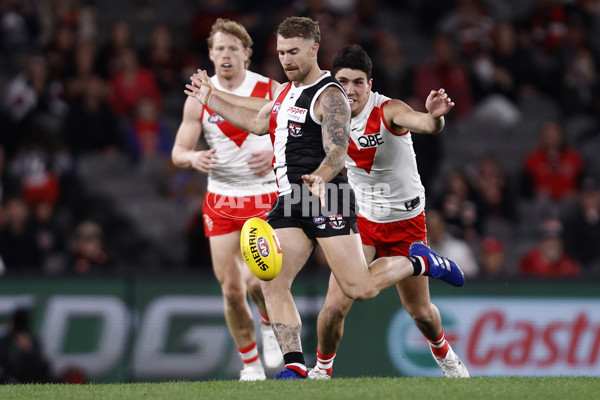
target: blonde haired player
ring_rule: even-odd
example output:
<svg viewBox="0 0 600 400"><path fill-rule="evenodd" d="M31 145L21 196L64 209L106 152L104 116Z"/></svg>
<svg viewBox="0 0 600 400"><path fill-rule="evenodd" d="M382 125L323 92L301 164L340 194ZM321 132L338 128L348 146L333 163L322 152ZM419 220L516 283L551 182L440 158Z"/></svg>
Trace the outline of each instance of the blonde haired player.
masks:
<svg viewBox="0 0 600 400"><path fill-rule="evenodd" d="M438 134L444 126L444 117L454 105L443 89L432 90L426 101L427 113L417 112L400 100L392 99L372 91L372 62L364 50L358 45L350 45L339 51L334 58L332 72L343 87L349 99L352 116L350 142L346 164L349 182L355 191L359 208L358 226L364 251L368 264L377 257L390 256L408 256L411 243L419 241L426 243L425 207L425 190L420 180L410 133ZM397 283L396 287L403 305L429 343L433 357L446 377L470 377L467 369L445 338L440 314L436 306L430 301L428 279L424 276L414 276ZM345 296L338 283L332 274L324 305L318 317L317 329L318 333L317 364L309 373L311 379L330 379L334 358L343 333L344 320L354 301Z"/></svg>
<svg viewBox="0 0 600 400"><path fill-rule="evenodd" d="M272 146L268 137L261 137L235 127L224 120L211 109L188 97L184 106L183 117L172 151L172 160L178 167L195 169L208 174L208 185L203 207L203 216L205 231L210 243L213 270L223 292L227 325L236 344L244 366L240 374L240 381L266 380L263 366L258 353L251 311L246 296L247 292L260 311L264 361L267 366L273 368L281 364L282 355L270 325L259 281L244 264L239 250L240 234L243 223L250 217L265 218L277 196L277 186L271 164L273 156ZM223 92L252 98L252 102L258 109L271 99L279 84L271 79L247 70L250 62L252 40L244 27L238 23L224 19L218 19L213 26L208 41L210 58L214 66L215 74L211 79L214 86ZM197 151L199 138L203 134L210 149Z"/></svg>

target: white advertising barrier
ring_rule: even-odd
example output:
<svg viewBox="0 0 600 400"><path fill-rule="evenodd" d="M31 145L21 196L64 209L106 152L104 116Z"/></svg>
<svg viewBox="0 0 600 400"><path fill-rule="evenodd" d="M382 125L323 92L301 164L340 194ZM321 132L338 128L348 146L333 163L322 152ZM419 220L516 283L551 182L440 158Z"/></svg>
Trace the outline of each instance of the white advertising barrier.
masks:
<svg viewBox="0 0 600 400"><path fill-rule="evenodd" d="M600 299L576 298L499 298L483 297L453 298L440 297L432 299L442 314L446 336L455 351L467 365L472 376L600 376ZM416 376L441 376L441 371L431 357L427 343L407 313L401 309L391 320L387 335L388 350L393 364L401 375Z"/></svg>

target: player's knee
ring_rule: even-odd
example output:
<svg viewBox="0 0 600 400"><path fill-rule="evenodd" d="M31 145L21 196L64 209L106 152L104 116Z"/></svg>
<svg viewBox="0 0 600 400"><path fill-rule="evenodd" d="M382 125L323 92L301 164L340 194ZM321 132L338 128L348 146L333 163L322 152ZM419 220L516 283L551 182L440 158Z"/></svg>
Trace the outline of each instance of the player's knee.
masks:
<svg viewBox="0 0 600 400"><path fill-rule="evenodd" d="M353 300L357 301L361 301L369 299L374 297L378 294L378 290L375 288L367 286L363 284L348 284L348 283L342 286L342 290L346 296Z"/></svg>
<svg viewBox="0 0 600 400"><path fill-rule="evenodd" d="M339 303L326 303L323 308L321 312L320 317L323 321L328 324L334 324L338 323L344 319L348 312L348 308L343 305Z"/></svg>
<svg viewBox="0 0 600 400"><path fill-rule="evenodd" d="M431 321L434 317L433 311L431 307L426 305L410 305L408 304L404 306L407 311L414 321L421 323L427 323Z"/></svg>
<svg viewBox="0 0 600 400"><path fill-rule="evenodd" d="M225 302L230 306L235 307L236 305L243 304L246 300L246 294L245 290L241 287L236 285L226 285L222 287L223 295Z"/></svg>

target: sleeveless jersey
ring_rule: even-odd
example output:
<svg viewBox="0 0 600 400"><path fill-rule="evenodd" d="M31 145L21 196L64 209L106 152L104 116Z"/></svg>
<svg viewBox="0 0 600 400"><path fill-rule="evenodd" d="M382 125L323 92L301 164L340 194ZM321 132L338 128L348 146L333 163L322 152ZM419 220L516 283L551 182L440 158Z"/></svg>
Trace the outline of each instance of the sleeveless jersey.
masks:
<svg viewBox="0 0 600 400"><path fill-rule="evenodd" d="M250 196L278 191L273 171L262 177L255 174L247 165L252 153L273 149L268 135L259 136L249 133L234 126L215 113L204 105L201 118L203 133L210 148L217 150L218 161L214 169L209 172L207 189L211 192L223 195L240 196ZM248 96L272 99L271 86L272 80L246 69L244 82L233 92L226 90L220 85L216 76L211 77L211 81L216 88L223 91L241 96Z"/></svg>
<svg viewBox="0 0 600 400"><path fill-rule="evenodd" d="M328 86L335 85L344 93L343 89L339 83L332 77L328 71L324 71L322 76L315 82L309 85L296 87L291 83L287 83L287 85L274 102L271 112L269 127L274 150L275 159L274 166L278 183L280 196L292 193L292 185L303 185L302 175L311 173L318 168L326 155L324 150L321 129L321 123L314 114L314 105L319 96ZM334 183L345 182L341 173L330 182Z"/></svg>
<svg viewBox="0 0 600 400"><path fill-rule="evenodd" d="M393 132L386 122L383 115L383 106L391 99L375 92L371 92L368 102L360 114L352 119L350 140L346 162L349 182L355 192L360 215L373 222L382 223L404 220L416 217L424 210L425 200L425 192L417 169L416 158L412 143L411 133L407 130L401 133Z"/></svg>

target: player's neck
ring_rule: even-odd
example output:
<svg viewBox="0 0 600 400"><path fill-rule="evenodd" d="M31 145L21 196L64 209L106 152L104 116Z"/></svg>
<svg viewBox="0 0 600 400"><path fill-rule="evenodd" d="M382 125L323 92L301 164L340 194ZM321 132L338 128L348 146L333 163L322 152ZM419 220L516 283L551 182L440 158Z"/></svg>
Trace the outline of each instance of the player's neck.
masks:
<svg viewBox="0 0 600 400"><path fill-rule="evenodd" d="M245 79L246 74L246 70L244 70L240 73L230 78L226 78L218 75L217 76L218 81L221 86L228 91L232 92L241 86Z"/></svg>
<svg viewBox="0 0 600 400"><path fill-rule="evenodd" d="M298 87L305 86L309 85L315 82L322 77L323 73L323 72L319 67L317 64L315 64L304 78L298 81L293 81L294 86Z"/></svg>

